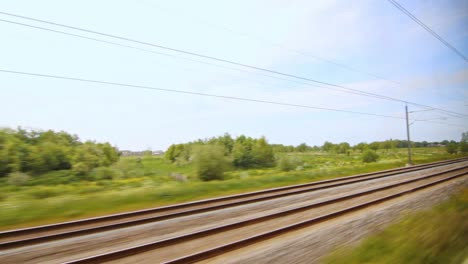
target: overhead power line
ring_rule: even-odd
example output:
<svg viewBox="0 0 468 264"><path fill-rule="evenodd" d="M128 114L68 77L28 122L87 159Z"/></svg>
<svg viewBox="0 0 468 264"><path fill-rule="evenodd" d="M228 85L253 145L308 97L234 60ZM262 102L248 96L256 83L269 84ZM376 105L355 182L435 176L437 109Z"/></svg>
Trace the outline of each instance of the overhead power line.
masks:
<svg viewBox="0 0 468 264"><path fill-rule="evenodd" d="M62 76L28 72L20 71L14 71L10 70L0 69L0 72L14 74L25 75L48 78L65 80L82 82L102 84L115 86L119 86L136 88L140 89L153 90L176 93L194 95L236 100L252 102L268 104L287 106L320 110L356 114L363 115L384 117L388 118L401 119L405 119L402 117L394 116L363 112L352 111L340 109L320 107L314 106L304 105L282 102L273 101L249 98L206 93L188 91L184 90L162 88L150 86L139 85L122 83L105 81L95 80L73 77Z"/></svg>
<svg viewBox="0 0 468 264"><path fill-rule="evenodd" d="M99 35L103 36L135 43L143 45L150 46L171 51L188 55L216 61L242 67L283 76L302 80L343 89L338 91L357 93L361 95L369 96L384 99L413 104L410 102L404 101L386 96L381 95L350 88L338 85L289 74L254 66L236 62L224 59L187 51L164 46L156 44L115 35L67 25L49 21L3 12L0 11L0 14L16 17L24 19L48 24L80 31ZM3 20L0 21L13 23L21 25L25 25L25 24ZM57 33L62 33L56 30L48 30ZM90 40L97 40L89 37L83 37ZM78 37L76 34L65 34ZM34 26L30 26L37 29L40 27ZM100 41L109 44L109 41ZM428 106L423 106L421 107L432 108ZM127 45L119 45L124 47Z"/></svg>
<svg viewBox="0 0 468 264"><path fill-rule="evenodd" d="M151 86L139 85L115 82L88 79L73 77L46 74L0 69L0 72L12 74L32 76L46 78L91 83L101 84L115 86L126 87L149 90L167 92L192 95L202 96L216 98L250 102L284 106L317 110L321 110L335 112L346 113L360 115L374 116L401 120L406 118L396 116L386 115L364 112L353 111L341 109L322 107L275 101L251 98L215 94L198 92L183 90L163 88ZM458 125L422 120L413 120L416 121L421 121L445 125L463 127Z"/></svg>
<svg viewBox="0 0 468 264"><path fill-rule="evenodd" d="M202 54L165 46L144 41L137 40L126 37L91 30L44 20L4 12L0 12L0 14L48 24L94 34L126 41L148 46L154 47L171 51L188 55L220 62L264 72L301 80L302 80L343 89L343 92L352 92L387 100L399 102L425 108L435 109L442 112L451 113L464 118L468 117L468 115L426 105L387 96L363 91L323 81L313 79L292 74L280 72L278 71L260 67L246 64L225 59Z"/></svg>
<svg viewBox="0 0 468 264"><path fill-rule="evenodd" d="M467 62L468 62L468 58L452 45L426 25L396 1L394 0L387 0L394 6L405 14L411 19L419 25L436 38L446 46L450 49Z"/></svg>
<svg viewBox="0 0 468 264"><path fill-rule="evenodd" d="M245 73L249 74L253 74L284 81L292 82L309 86L316 87L350 93L352 94L374 98L385 99L376 96L364 94L359 92L345 91L339 88L320 85L303 82L296 80L283 78L262 73L258 72L254 72L246 70L208 62L194 59L156 51L124 44L106 40L99 39L81 35L58 30L47 28L42 27L24 23L2 19L0 19L0 22L3 22L41 30L65 35L94 41L106 44L133 49L141 51L159 55L173 58L185 60L202 64Z"/></svg>
<svg viewBox="0 0 468 264"><path fill-rule="evenodd" d="M191 15L193 21L194 20L210 26L211 27L244 37L245 38L249 38L268 45L277 47L292 53L312 58L316 60L324 62L346 70L370 76L374 78L400 85L403 83L398 82L370 72L359 69L357 67L338 62L332 59L327 58L319 56L297 49L293 49L282 44L273 42L257 36L254 36L251 34L235 30L227 26L213 23L199 18L195 16ZM178 11L170 8L164 7L155 3L151 3L151 5L157 5L159 9L164 9L167 11L175 11L171 13L175 15L181 16L180 12L176 12Z"/></svg>

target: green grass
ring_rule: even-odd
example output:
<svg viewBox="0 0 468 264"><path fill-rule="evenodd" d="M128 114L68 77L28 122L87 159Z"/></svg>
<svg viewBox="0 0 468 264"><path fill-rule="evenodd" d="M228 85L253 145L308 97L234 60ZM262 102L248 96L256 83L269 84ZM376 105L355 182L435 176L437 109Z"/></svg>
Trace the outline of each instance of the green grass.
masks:
<svg viewBox="0 0 468 264"><path fill-rule="evenodd" d="M390 226L380 233L367 238L357 246L339 249L326 258L324 262L329 264L340 263L356 264L361 263L380 263L384 264L403 263L421 264L442 263L447 264L454 263L461 263L468 258L468 190L467 188L450 200L436 207L431 210L415 213Z"/></svg>
<svg viewBox="0 0 468 264"><path fill-rule="evenodd" d="M9 229L88 217L165 205L213 197L326 179L405 166L406 160L406 150L399 149L387 153L383 151L379 152L381 158L379 162L366 164L362 163L359 153L344 155L317 153L298 153L288 154L300 158L300 165L296 170L285 172L275 168L227 171L224 181L202 182L195 178L193 168L190 163L176 164L169 163L161 157L123 158L112 167L118 172L112 180L94 180L77 178L68 171L57 171L34 177L20 187L8 184L6 179L0 179L0 229ZM446 154L443 148L414 149L415 164L460 157ZM184 175L188 180L182 181L173 175Z"/></svg>

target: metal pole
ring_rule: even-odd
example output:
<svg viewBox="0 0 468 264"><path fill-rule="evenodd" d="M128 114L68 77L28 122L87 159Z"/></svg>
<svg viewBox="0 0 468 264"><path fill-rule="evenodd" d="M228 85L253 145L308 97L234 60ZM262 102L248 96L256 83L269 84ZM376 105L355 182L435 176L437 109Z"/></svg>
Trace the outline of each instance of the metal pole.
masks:
<svg viewBox="0 0 468 264"><path fill-rule="evenodd" d="M407 138L408 148L408 165L413 165L412 162L411 144L410 137L410 128L408 114L408 109L407 105L405 105L406 119Z"/></svg>

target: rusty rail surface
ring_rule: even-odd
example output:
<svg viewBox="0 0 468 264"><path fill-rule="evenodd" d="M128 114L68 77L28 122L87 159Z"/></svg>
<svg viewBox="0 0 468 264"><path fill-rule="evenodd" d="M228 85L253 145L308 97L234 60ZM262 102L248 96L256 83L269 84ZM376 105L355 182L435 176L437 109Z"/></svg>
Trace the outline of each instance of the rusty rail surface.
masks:
<svg viewBox="0 0 468 264"><path fill-rule="evenodd" d="M356 205L304 221L259 234L214 248L176 259L166 262L167 263L191 263L216 256L227 252L259 242L284 234L288 232L313 225L318 223L336 218L340 216L408 194L463 176L468 175L466 171L468 166L461 167L431 174L397 183L391 184L365 191L336 198L326 200L268 215L245 220L238 222L195 232L168 239L153 242L129 248L67 262L69 264L100 263L115 260L153 250L200 238L201 238L269 220L286 216L327 205L378 192L439 176L455 172L459 172L454 175L406 190Z"/></svg>
<svg viewBox="0 0 468 264"><path fill-rule="evenodd" d="M29 238L12 240L0 243L0 249L6 249L61 239L106 231L174 218L236 206L247 204L309 192L342 186L349 184L367 181L401 174L411 172L467 161L467 157L451 160L431 163L376 172L362 174L296 185L269 189L260 191L241 194L186 203L125 213L86 219L43 226L14 230L10 231L0 232L0 238L14 237L20 235L33 235L39 232L49 232L63 228L78 227L78 229L69 231L57 232L50 234L36 236ZM157 216L125 221L125 218L160 212L188 207L188 210ZM85 224L98 223L112 220L121 220L121 222L113 223L94 227L79 228L79 226ZM239 201L235 200L255 196L264 195L269 194L271 195ZM196 209L190 209L191 206L204 205L208 206ZM210 203L228 201L219 205L209 206ZM296 190L305 187L307 189ZM277 194L283 191L289 192Z"/></svg>

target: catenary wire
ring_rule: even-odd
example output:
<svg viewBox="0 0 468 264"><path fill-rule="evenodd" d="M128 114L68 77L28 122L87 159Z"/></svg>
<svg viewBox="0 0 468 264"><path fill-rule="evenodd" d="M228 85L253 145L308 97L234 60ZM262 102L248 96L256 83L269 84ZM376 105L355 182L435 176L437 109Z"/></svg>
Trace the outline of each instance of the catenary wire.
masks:
<svg viewBox="0 0 468 264"><path fill-rule="evenodd" d="M240 72L249 74L253 74L279 80L297 83L313 87L317 87L344 92L341 88L331 87L315 84L313 84L292 79L288 79L270 75L259 72L254 72L246 70L208 62L194 59L156 51L151 50L133 46L119 43L111 41L94 38L77 34L62 31L28 24L2 19L0 19L0 22L8 23L41 30L70 36L112 45L128 48L151 53L172 58L185 60L202 64L211 66ZM386 99L379 97L365 94L358 92L346 91L347 93L381 99Z"/></svg>
<svg viewBox="0 0 468 264"><path fill-rule="evenodd" d="M172 89L149 86L123 83L88 79L73 77L46 74L0 69L0 72L21 75L40 77L53 79L57 79L90 83L94 83L108 85L134 88L167 92L183 94L203 96L208 97L243 101L266 104L286 106L293 107L336 112L371 116L375 116L387 118L398 119L402 120L406 118L396 116L386 115L364 112L352 111L348 110L331 108L297 104L282 102L250 98L207 93L196 92L184 90ZM458 125L428 121L423 122L428 122L446 125L463 127ZM417 121L422 121L424 120L414 120Z"/></svg>
<svg viewBox="0 0 468 264"><path fill-rule="evenodd" d="M85 32L104 36L117 39L154 47L172 51L175 52L198 57L202 58L234 65L274 74L320 84L341 88L345 90L350 91L371 95L383 99L405 103L424 108L432 108L439 111L450 113L466 118L468 115L434 107L387 96L363 91L335 84L300 76L260 67L246 64L225 59L202 54L165 46L144 41L137 40L126 37L96 31L77 27L44 20L9 13L0 11L0 14L6 15L48 24Z"/></svg>
<svg viewBox="0 0 468 264"><path fill-rule="evenodd" d="M254 73L254 72L244 70L237 68L228 67L223 65L216 64L179 56L174 55L160 52L157 52L132 46L99 39L84 36L80 35L57 30L51 29L46 28L8 20L0 19L1 22L4 22L33 28L67 35L86 39L96 41L103 43L115 45L123 47L135 49L169 57L182 59L207 65L211 65L217 67L249 73ZM269 75L256 72L255 74L281 80L294 82L322 88L335 90L348 93L375 98L384 99L388 99L387 97L358 90L339 86L333 87L325 86L316 84L312 85L312 84L303 82L299 82L296 80L287 79ZM54 22L50 22L41 20L38 20L38 22L50 23L55 24ZM4 14L2 11L0 14ZM95 34L100 34L96 32ZM104 36L111 37L106 35Z"/></svg>
<svg viewBox="0 0 468 264"><path fill-rule="evenodd" d="M306 56L314 59L320 61L351 71L362 74L370 76L374 78L400 85L404 85L401 82L395 81L373 73L359 69L357 67L338 62L332 59L327 58L316 55L300 50L291 48L279 43L276 43L251 34L235 30L227 26L217 23L215 24L199 18L195 16L191 15L191 18L194 20L210 26L211 27L221 30L260 42L268 45L277 47L292 53L295 53L299 55ZM171 10L170 8L164 7L156 3L152 2L151 5L156 5L160 9L164 9L169 12L174 11L172 14L180 16L180 13L175 10Z"/></svg>
<svg viewBox="0 0 468 264"><path fill-rule="evenodd" d="M287 106L330 111L364 115L375 116L398 119L405 119L402 117L376 114L374 113L359 112L340 109L329 108L304 105L273 101L263 100L250 98L230 96L216 94L196 92L184 90L170 89L141 85L105 81L95 80L73 77L54 75L10 70L0 69L0 72L13 74L26 75L31 76L65 80L82 82L102 84L115 86L119 86L136 88L149 90L153 90L177 93L184 94L204 96L226 99L229 99L245 101L278 105Z"/></svg>
<svg viewBox="0 0 468 264"><path fill-rule="evenodd" d="M418 24L428 32L436 38L446 46L467 62L468 62L468 58L452 45L426 25L422 22L410 12L394 0L387 0L394 6L405 14L411 19Z"/></svg>

